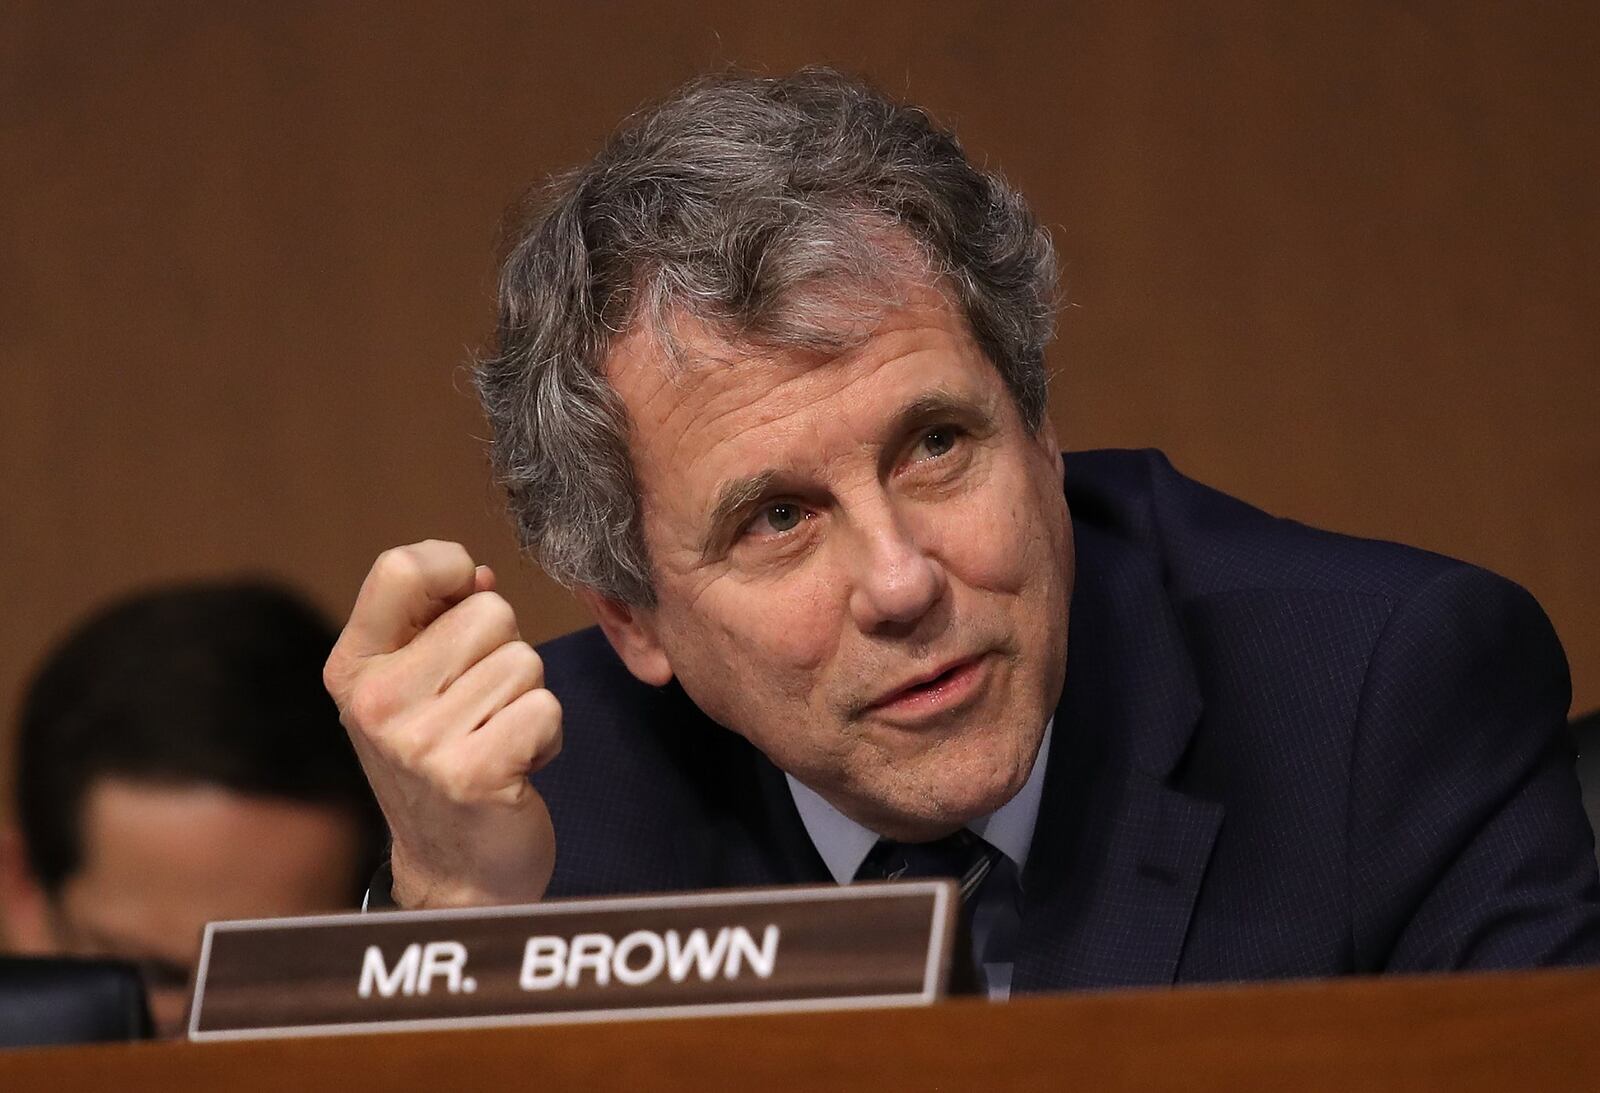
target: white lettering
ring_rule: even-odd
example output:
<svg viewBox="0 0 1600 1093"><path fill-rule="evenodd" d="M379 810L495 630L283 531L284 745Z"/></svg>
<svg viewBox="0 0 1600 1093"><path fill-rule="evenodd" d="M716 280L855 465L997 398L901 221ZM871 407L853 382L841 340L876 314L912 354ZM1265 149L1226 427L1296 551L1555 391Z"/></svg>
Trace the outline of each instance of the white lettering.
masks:
<svg viewBox="0 0 1600 1093"><path fill-rule="evenodd" d="M695 966L702 981L709 981L716 976L719 966L723 963L729 942L730 928L724 927L717 932L715 943L709 942L705 929L696 928L690 932L686 940L681 938L677 931L669 930L665 935L669 976L673 982L683 982L689 974L691 965Z"/></svg>
<svg viewBox="0 0 1600 1093"><path fill-rule="evenodd" d="M528 939L526 945L519 983L523 990L546 990L558 986L564 978L566 958L568 947L564 938L552 936L537 936Z"/></svg>
<svg viewBox="0 0 1600 1093"><path fill-rule="evenodd" d="M759 940L744 926L720 927L714 934L701 927L686 932L635 930L616 940L604 933L582 933L567 939L556 936L530 936L525 945L519 982L522 990L546 990L560 987L577 988L588 973L597 987L608 987L613 979L624 986L641 986L658 980L664 971L675 984L697 977L706 983L719 978L736 979L747 970L766 980L774 974L781 939L779 926L768 924ZM446 960L446 953L431 961L427 952L421 956L422 993L432 974L448 974L451 990L470 990L461 974L467 953L461 948L458 959ZM388 982L400 983L401 969L389 972L377 957L376 969L364 973L363 983L373 977L381 991ZM417 960L410 956L414 979Z"/></svg>
<svg viewBox="0 0 1600 1093"><path fill-rule="evenodd" d="M405 947L400 959L392 969L387 967L381 949L376 945L369 945L365 951L358 991L360 998L369 998L375 988L382 998L393 998L401 989L407 997L416 994L419 965L421 958L421 946L416 942Z"/></svg>
<svg viewBox="0 0 1600 1093"><path fill-rule="evenodd" d="M614 975L623 984L635 986L649 982L658 977L666 962L666 947L660 935L649 931L639 930L626 935L617 945L612 962ZM644 965L636 968L630 965L630 957L641 947L649 952Z"/></svg>
<svg viewBox="0 0 1600 1093"><path fill-rule="evenodd" d="M425 995L429 993L434 979L443 976L449 993L459 993L462 989L463 974L468 954L464 945L455 941L428 942L423 947L417 987L418 993Z"/></svg>
<svg viewBox="0 0 1600 1093"><path fill-rule="evenodd" d="M752 970L761 978L770 978L774 970L780 931L776 925L769 925L765 928L761 947L757 947L753 938L745 927L739 926L734 929L725 972L726 978L731 979L738 977L742 959L747 960Z"/></svg>
<svg viewBox="0 0 1600 1093"><path fill-rule="evenodd" d="M596 984L603 987L609 984L611 960L614 950L614 942L607 934L587 933L573 936L567 962L565 985L569 988L577 987L585 967L593 970Z"/></svg>

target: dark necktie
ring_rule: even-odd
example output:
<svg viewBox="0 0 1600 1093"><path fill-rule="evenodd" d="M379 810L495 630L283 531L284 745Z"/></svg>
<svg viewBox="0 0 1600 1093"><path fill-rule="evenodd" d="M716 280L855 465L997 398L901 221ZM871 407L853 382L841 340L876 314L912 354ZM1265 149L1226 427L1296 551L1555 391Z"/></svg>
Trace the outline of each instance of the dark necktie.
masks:
<svg viewBox="0 0 1600 1093"><path fill-rule="evenodd" d="M998 851L970 830L963 829L940 839L926 843L904 843L880 838L856 873L856 880L878 880L948 878L958 881L964 905L968 904L992 868Z"/></svg>
<svg viewBox="0 0 1600 1093"><path fill-rule="evenodd" d="M982 993L971 931L976 897L994 866L1000 852L969 830L962 830L929 843L904 843L880 838L857 872L855 880L882 880L948 878L957 881L962 903L953 954L950 988L952 994Z"/></svg>

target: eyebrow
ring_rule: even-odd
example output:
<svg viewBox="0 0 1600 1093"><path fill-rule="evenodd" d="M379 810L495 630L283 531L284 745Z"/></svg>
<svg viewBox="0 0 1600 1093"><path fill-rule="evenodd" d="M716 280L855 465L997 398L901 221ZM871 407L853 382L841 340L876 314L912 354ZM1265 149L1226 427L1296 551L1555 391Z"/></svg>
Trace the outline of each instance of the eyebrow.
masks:
<svg viewBox="0 0 1600 1093"><path fill-rule="evenodd" d="M989 416L988 411L972 400L941 388L928 392L907 404L896 415L891 431L892 435L901 435L916 427L941 419L955 417L970 420L976 415L982 415L986 420Z"/></svg>
<svg viewBox="0 0 1600 1093"><path fill-rule="evenodd" d="M733 479L723 485L718 491L717 498L710 511L707 523L707 530L701 549L702 556L710 556L717 548L724 535L724 530L740 512L769 491L779 476L779 472L769 468L754 474Z"/></svg>
<svg viewBox="0 0 1600 1093"><path fill-rule="evenodd" d="M725 537L727 527L743 510L769 492L784 474L776 468L767 468L755 473L731 479L718 489L716 499L709 511L706 532L701 545L701 557L711 557ZM988 412L970 400L945 389L936 389L922 395L903 406L894 416L887 435L898 437L917 427L938 420L953 417L971 420L976 414L988 419Z"/></svg>

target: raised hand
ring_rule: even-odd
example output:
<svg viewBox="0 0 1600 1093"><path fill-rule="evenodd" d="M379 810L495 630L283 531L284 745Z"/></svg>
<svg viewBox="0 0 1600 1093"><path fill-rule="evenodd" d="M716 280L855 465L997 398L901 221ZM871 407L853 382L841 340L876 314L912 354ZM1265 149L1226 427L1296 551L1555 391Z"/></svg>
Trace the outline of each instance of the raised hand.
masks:
<svg viewBox="0 0 1600 1093"><path fill-rule="evenodd" d="M323 672L391 831L395 902L407 908L481 905L533 901L543 896L555 863L555 836L547 808L526 777L552 759L560 748L562 713L555 696L545 688L541 658L520 636L512 607L494 591L494 576L458 544L431 540L386 551L374 563Z"/></svg>

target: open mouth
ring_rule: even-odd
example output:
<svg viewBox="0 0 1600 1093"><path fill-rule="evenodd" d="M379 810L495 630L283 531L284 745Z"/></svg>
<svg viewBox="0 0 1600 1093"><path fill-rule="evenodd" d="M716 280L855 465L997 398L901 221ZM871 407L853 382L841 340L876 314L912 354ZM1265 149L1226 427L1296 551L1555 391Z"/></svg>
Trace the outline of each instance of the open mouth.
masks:
<svg viewBox="0 0 1600 1093"><path fill-rule="evenodd" d="M870 711L881 714L900 714L913 716L938 713L962 703L972 695L983 682L987 657L979 655L956 662L930 678L906 686L885 696L870 707Z"/></svg>
<svg viewBox="0 0 1600 1093"><path fill-rule="evenodd" d="M946 670L935 677L922 683L912 685L899 693L906 695L935 691L951 681L960 673L971 665L972 661L965 661Z"/></svg>

